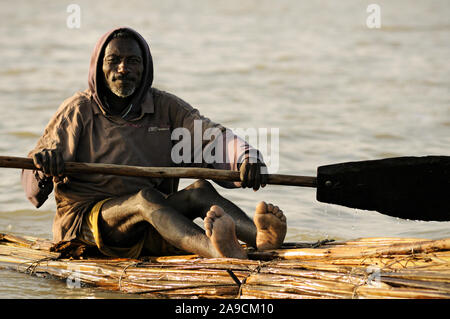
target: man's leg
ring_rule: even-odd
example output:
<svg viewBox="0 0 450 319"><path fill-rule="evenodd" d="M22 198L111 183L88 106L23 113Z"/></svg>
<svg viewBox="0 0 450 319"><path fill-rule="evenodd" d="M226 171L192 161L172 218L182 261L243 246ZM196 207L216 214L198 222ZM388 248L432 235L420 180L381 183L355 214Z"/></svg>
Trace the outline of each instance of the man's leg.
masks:
<svg viewBox="0 0 450 319"><path fill-rule="evenodd" d="M246 258L246 254L237 241L234 221L216 207L212 222L217 226L214 235L207 236L203 230L190 219L168 204L167 200L158 192L152 189L145 189L134 195L125 196L107 201L103 206L99 218L99 223L104 243L121 247L126 247L134 244L146 233L146 227L152 227L168 242L178 248L205 257L223 257Z"/></svg>
<svg viewBox="0 0 450 319"><path fill-rule="evenodd" d="M256 240L257 230L255 225L248 215L232 202L220 195L215 189L212 184L205 180L198 180L184 189L170 195L167 199L168 204L172 207L181 212L188 218L192 220L196 218L204 219L212 206L216 205L223 209L235 222L236 230L236 234L239 239L251 246L256 247Z"/></svg>
<svg viewBox="0 0 450 319"><path fill-rule="evenodd" d="M286 232L286 218L281 210L276 206L261 201L256 207L253 222L249 216L233 203L219 194L215 189L212 184L204 180L199 180L180 191L170 195L167 199L169 205L182 213L187 217L192 220L199 217L205 220L205 228L208 234L208 228L212 226L210 219L205 219L206 217L212 206L218 206L235 221L236 229L236 237L249 245L259 249L274 249L279 247L283 243Z"/></svg>

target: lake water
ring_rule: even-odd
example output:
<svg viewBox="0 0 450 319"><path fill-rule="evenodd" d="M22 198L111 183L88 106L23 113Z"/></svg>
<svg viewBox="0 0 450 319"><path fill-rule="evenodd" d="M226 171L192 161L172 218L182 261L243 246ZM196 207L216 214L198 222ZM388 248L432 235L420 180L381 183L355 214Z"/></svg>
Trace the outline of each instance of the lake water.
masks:
<svg viewBox="0 0 450 319"><path fill-rule="evenodd" d="M32 149L52 114L64 99L87 87L87 74L90 55L97 38L113 27L127 25L141 33L150 43L155 65L155 86L178 95L215 121L232 128L255 128L279 129L279 173L315 176L318 165L399 156L450 155L450 21L450 4L449 0L376 1L380 9L380 28L369 28L366 21L372 13L365 10L373 1L302 1L292 0L166 1L33 1L15 0L13 6L0 1L0 155L24 156ZM316 202L314 189L270 185L260 191L218 189L222 194L235 202L251 215L257 201L264 200L279 204L289 219L287 241L310 241L379 236L441 238L450 236L450 223L403 220L371 212ZM50 198L40 209L35 209L25 198L19 179L20 170L2 168L0 172L0 232L51 238L51 225L55 210L54 197ZM0 270L0 298L119 298L127 296L91 289L69 289L63 282L32 278L27 275ZM80 28L68 28L66 6L75 2L81 10Z"/></svg>

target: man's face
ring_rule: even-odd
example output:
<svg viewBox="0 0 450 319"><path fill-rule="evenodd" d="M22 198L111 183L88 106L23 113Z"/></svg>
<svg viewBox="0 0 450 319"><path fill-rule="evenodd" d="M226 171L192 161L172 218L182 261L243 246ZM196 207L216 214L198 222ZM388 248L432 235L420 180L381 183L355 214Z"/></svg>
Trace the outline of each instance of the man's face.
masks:
<svg viewBox="0 0 450 319"><path fill-rule="evenodd" d="M106 47L103 62L103 71L106 85L117 96L124 98L133 94L140 84L144 68L141 50L136 40L127 38L115 38L108 43Z"/></svg>

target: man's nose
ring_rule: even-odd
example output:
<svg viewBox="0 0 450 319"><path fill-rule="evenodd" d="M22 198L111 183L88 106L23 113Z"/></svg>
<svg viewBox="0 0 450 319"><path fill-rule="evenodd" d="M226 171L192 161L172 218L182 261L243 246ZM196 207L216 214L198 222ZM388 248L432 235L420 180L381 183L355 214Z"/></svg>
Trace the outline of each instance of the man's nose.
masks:
<svg viewBox="0 0 450 319"><path fill-rule="evenodd" d="M129 71L128 68L128 66L126 62L124 61L126 60L123 60L119 63L117 71L120 73L125 73Z"/></svg>

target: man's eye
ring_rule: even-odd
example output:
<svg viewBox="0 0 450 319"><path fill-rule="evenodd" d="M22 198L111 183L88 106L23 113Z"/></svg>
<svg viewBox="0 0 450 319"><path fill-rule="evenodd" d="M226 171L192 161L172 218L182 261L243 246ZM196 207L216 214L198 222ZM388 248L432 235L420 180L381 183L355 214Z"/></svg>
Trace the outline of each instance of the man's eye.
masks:
<svg viewBox="0 0 450 319"><path fill-rule="evenodd" d="M128 61L130 63L137 64L141 61L137 58L130 58Z"/></svg>
<svg viewBox="0 0 450 319"><path fill-rule="evenodd" d="M107 63L112 64L117 64L119 61L119 59L112 57L108 58L106 60Z"/></svg>

